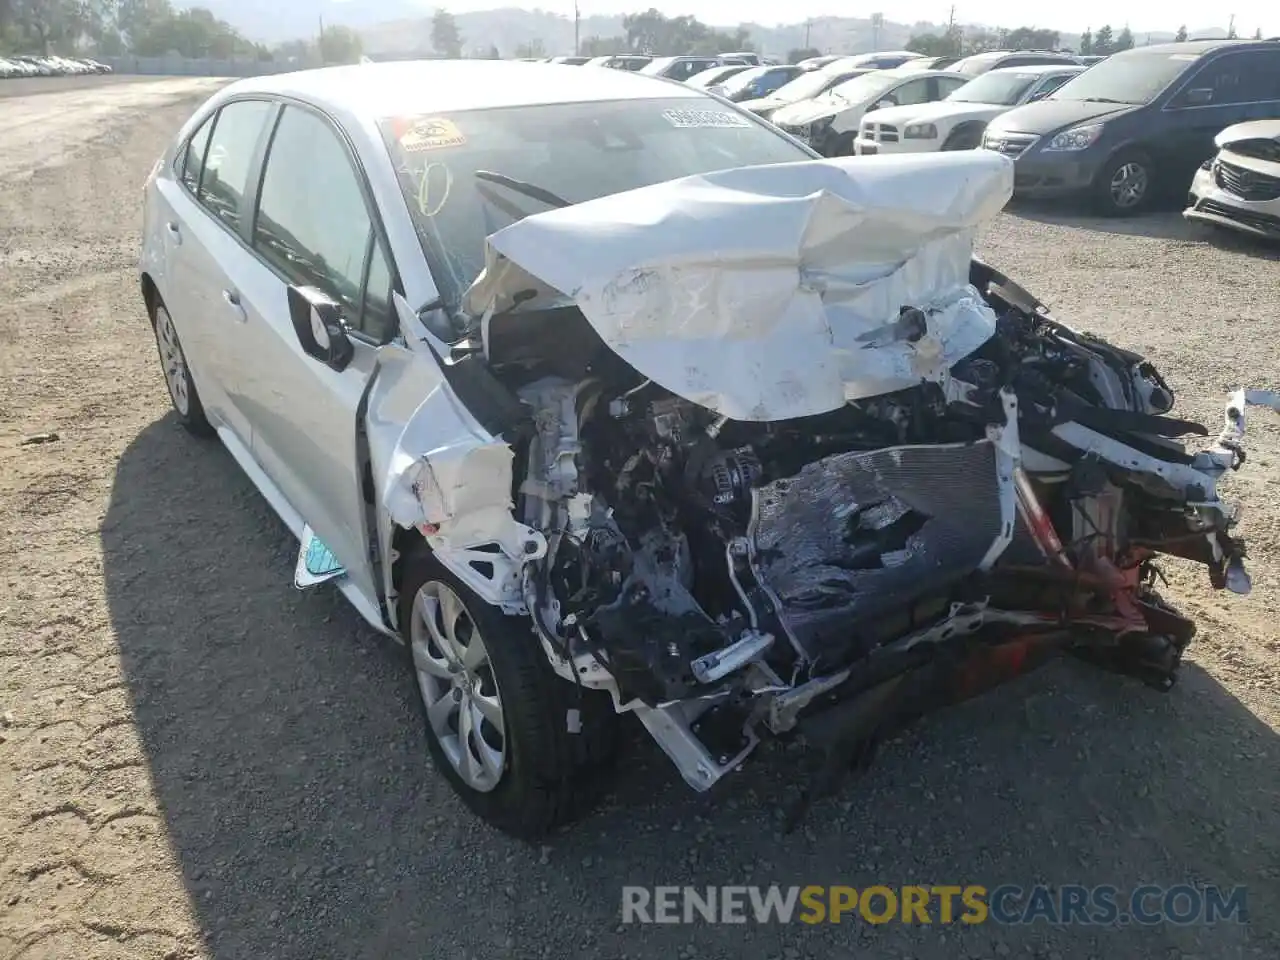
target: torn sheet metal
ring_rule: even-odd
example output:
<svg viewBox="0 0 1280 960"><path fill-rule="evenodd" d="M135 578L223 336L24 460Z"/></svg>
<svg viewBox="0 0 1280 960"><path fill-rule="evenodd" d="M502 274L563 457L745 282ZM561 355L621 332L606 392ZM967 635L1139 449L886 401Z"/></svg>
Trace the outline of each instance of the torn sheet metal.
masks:
<svg viewBox="0 0 1280 960"><path fill-rule="evenodd" d="M767 421L822 414L855 399L891 392L941 375L993 335L996 317L968 282L974 233L1001 210L1013 190L1012 162L997 153L974 151L908 157L859 157L742 168L675 180L532 216L489 237L485 271L467 294L467 309L474 315L511 309L517 295L533 297L523 308L570 296L607 345L643 374L670 391L736 420ZM919 309L921 324L894 324L906 307Z"/></svg>

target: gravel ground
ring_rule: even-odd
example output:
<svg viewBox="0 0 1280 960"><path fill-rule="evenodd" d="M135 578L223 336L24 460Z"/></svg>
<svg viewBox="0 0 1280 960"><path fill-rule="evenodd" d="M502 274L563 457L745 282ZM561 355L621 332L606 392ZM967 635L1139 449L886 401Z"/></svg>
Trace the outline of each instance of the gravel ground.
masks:
<svg viewBox="0 0 1280 960"><path fill-rule="evenodd" d="M1174 566L1170 591L1203 625L1179 687L1167 696L1075 664L1060 663L962 707L938 714L888 745L873 770L813 810L803 829L785 838L778 827L796 755L770 747L712 798L693 795L643 739L630 747L612 801L575 831L535 849L499 837L466 815L428 764L410 688L396 657L329 588L300 594L290 583L295 548L286 531L220 447L192 440L173 422L134 277L141 184L157 154L209 84L186 80L45 93L0 102L0 411L0 957L106 958L825 958L1244 958L1280 956L1280 640L1280 420L1264 410L1254 418L1250 460L1233 486L1246 503L1256 591L1244 600L1211 593L1198 573ZM1221 395L1238 382L1275 386L1280 367L1278 255L1189 230L1174 213L1113 225L1018 207L991 227L981 251L1077 324L1152 354L1182 398L1181 411L1218 423ZM1251 923L1221 927L874 926L620 926L620 885L774 883L1248 884ZM53 431L56 442L22 443Z"/></svg>

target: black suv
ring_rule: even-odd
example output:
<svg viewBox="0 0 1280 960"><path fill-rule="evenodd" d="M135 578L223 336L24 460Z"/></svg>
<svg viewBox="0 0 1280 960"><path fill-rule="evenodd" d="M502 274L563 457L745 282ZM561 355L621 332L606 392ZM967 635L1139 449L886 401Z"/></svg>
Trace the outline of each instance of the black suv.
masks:
<svg viewBox="0 0 1280 960"><path fill-rule="evenodd" d="M1015 195L1034 197L1090 195L1102 213L1125 216L1141 210L1156 193L1183 196L1198 166L1215 154L1214 136L1226 127L1246 120L1280 118L1280 44L1275 41L1216 41L1172 43L1132 49L1116 54L1086 70L1041 101L1019 107L993 120L985 131L983 146L1015 159Z"/></svg>

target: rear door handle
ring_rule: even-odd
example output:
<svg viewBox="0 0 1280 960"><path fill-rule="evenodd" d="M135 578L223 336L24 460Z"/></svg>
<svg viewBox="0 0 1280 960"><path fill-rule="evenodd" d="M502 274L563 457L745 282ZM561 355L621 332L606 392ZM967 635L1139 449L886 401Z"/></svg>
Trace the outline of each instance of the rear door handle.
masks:
<svg viewBox="0 0 1280 960"><path fill-rule="evenodd" d="M241 302L240 294L233 290L225 289L221 291L223 300L231 309L236 319L240 322L245 322L247 319L247 314Z"/></svg>
<svg viewBox="0 0 1280 960"><path fill-rule="evenodd" d="M181 232L179 226L176 222L171 221L166 223L166 228L171 237L176 244L180 245L182 241Z"/></svg>

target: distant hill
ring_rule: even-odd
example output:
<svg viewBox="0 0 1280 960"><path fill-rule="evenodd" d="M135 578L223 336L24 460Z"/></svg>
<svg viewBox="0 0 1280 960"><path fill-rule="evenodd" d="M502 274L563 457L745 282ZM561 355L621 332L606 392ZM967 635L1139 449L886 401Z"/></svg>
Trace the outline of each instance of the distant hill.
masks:
<svg viewBox="0 0 1280 960"><path fill-rule="evenodd" d="M430 17L438 4L421 0L200 0L174 0L177 7L203 6L254 41L270 44L317 35L321 23L350 26L361 33L370 54L400 54L430 50ZM756 47L769 55L784 56L789 50L805 46L807 30L810 45L824 51L853 53L903 48L911 36L926 32L940 32L944 26L923 21L909 24L884 20L877 36L869 19L852 17L823 17L804 23L768 26L744 22ZM573 53L574 29L571 17L539 9L503 8L455 15L467 52L483 50L494 44L503 56L513 56L518 46L539 39L549 55ZM580 22L580 38L617 36L622 33L621 16L588 16ZM1174 38L1174 33L1133 30L1137 44L1168 42ZM1222 37L1226 33L1220 29L1188 30L1192 37ZM1061 34L1061 45L1073 49L1078 46L1079 34ZM720 22L715 27L738 27L738 23ZM1124 23L1112 24L1117 33ZM1001 25L1012 28L1022 24L1010 23Z"/></svg>

